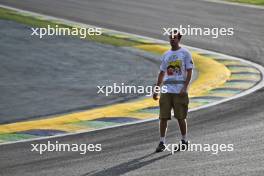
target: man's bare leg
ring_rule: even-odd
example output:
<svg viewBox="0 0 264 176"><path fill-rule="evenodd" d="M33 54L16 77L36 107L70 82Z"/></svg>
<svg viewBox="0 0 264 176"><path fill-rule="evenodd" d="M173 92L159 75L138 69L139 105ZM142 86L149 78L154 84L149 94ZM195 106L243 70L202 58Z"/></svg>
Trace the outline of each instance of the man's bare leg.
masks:
<svg viewBox="0 0 264 176"><path fill-rule="evenodd" d="M168 124L168 120L166 119L160 119L160 137L165 137Z"/></svg>
<svg viewBox="0 0 264 176"><path fill-rule="evenodd" d="M186 141L186 140L187 136L186 138L187 132L187 123L186 119L178 119L178 122L180 129L182 137L182 140Z"/></svg>
<svg viewBox="0 0 264 176"><path fill-rule="evenodd" d="M160 130L160 134L161 142L165 143L165 139L167 127L167 121L169 120L165 119L160 119L160 125L159 123Z"/></svg>
<svg viewBox="0 0 264 176"><path fill-rule="evenodd" d="M167 121L169 120L165 119L160 119L159 125L160 131L160 142L157 148L156 147L156 152L160 152L164 151L165 147L165 139L167 127Z"/></svg>

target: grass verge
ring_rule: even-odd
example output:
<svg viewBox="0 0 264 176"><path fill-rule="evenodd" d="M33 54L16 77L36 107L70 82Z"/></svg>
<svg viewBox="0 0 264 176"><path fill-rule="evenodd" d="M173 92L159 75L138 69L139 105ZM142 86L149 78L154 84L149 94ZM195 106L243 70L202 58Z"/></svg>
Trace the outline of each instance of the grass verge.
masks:
<svg viewBox="0 0 264 176"><path fill-rule="evenodd" d="M234 2L243 3L255 5L264 5L264 0L227 0L230 2Z"/></svg>
<svg viewBox="0 0 264 176"><path fill-rule="evenodd" d="M73 27L65 24L54 22L46 20L39 19L33 16L29 16L21 14L15 11L3 8L0 7L0 20L6 20L13 21L32 27L46 27L49 25L52 27L56 27L54 26L58 25L58 27L69 28L71 29ZM131 46L139 44L138 42L131 41L123 39L117 38L110 36L104 35L104 32L102 35L96 36L89 36L89 35L84 39L95 42L117 46Z"/></svg>

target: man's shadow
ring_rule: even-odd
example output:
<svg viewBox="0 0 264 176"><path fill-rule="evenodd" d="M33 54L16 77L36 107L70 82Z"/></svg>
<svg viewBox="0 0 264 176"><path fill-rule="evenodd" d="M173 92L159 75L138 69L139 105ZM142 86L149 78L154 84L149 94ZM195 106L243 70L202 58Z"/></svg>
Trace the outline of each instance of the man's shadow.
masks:
<svg viewBox="0 0 264 176"><path fill-rule="evenodd" d="M96 172L96 171L89 172L81 176L101 176L110 175L119 176L126 173L140 168L150 164L158 160L162 159L171 155L170 153L165 155L160 156L146 161L140 161L151 156L155 154L156 153L151 153L143 156L121 164Z"/></svg>

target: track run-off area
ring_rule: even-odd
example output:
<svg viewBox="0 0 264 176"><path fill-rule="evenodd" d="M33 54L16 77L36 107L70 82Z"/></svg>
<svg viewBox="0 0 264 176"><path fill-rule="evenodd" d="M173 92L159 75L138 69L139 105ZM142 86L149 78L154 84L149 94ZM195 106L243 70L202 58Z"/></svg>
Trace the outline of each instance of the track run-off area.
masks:
<svg viewBox="0 0 264 176"><path fill-rule="evenodd" d="M234 27L234 36L230 38L220 38L216 40L200 37L185 37L182 42L189 46L195 60L199 79L195 79L192 84L192 91L195 92L194 84L198 82L202 75L199 69L199 61L212 61L226 71L224 75L229 79L222 80L224 84L212 87L208 94L195 94L200 98L191 97L193 103L188 122L189 128L189 138L192 143L228 144L232 143L235 151L229 152L220 152L216 155L206 152L184 152L173 155L167 152L152 154L159 140L158 125L158 120L150 120L144 117L157 118L157 104L147 97L126 102L130 105L138 100L137 107L133 107L131 114L116 114L109 119L115 126L122 116L129 125L110 128L103 125L109 123L107 119L108 115L98 113L99 121L89 126L89 121L97 121L93 119L80 119L76 121L86 121L82 132L80 128L75 131L68 128L55 129L55 133L49 133L58 136L52 137L48 136L38 140L47 130L37 127L39 133L33 133L35 138L21 138L11 141L24 140L24 142L11 142L5 138L0 146L2 161L0 167L0 175L87 175L93 176L110 175L207 175L263 175L264 156L263 151L263 124L264 94L261 81L261 68L264 64L263 57L264 53L263 27L263 10L232 5L201 1L184 0L174 1L168 0L164 2L156 0L132 1L127 0L81 1L56 0L56 9L52 1L28 0L22 1L10 0L6 1L0 0L0 3L6 5L63 19L78 21L80 25L89 24L113 30L112 35L121 34L116 31L125 31L120 37L131 38L130 33L138 35L133 37L150 40L150 44L142 42L136 45L124 47L129 51L149 59L157 59L164 50L168 49L168 44L164 42L165 38L161 36L161 27L173 24L180 24L228 26ZM47 152L42 155L31 151L31 144L44 143L49 142L53 143L57 142L71 144L102 144L102 152L90 152L84 155L74 152ZM167 143L177 143L180 138L177 123L173 119L169 124L167 136ZM135 123L138 119L146 121L141 123ZM149 53L154 49L161 52L155 53ZM139 102L145 102L146 106L142 106ZM197 110L199 106L207 108ZM50 120L58 116L49 116ZM17 133L15 132L7 131L3 133ZM118 109L122 104L116 104ZM47 120L46 116L40 120ZM25 132L26 128L20 131ZM152 40L156 38L161 40Z"/></svg>
<svg viewBox="0 0 264 176"><path fill-rule="evenodd" d="M0 125L0 138L2 143L24 140L37 139L50 136L63 135L90 131L128 124L138 123L142 121L156 120L159 109L157 101L153 101L151 97L141 97L141 98L122 103L115 104L89 110L45 117L43 119L18 122ZM263 87L263 77L264 69L260 65L237 58L201 49L186 46L192 53L197 71L197 79L194 80L190 88L190 111L198 110L202 108L209 107L250 93ZM118 46L133 52L137 55L143 54L158 63L161 55L170 48L166 41L159 40L108 29L103 29L103 35L115 39L131 41L136 43L132 46ZM11 13L15 13L23 17L29 17L57 24L63 24L69 26L83 28L94 28L94 26L79 23L71 21L20 10L11 8Z"/></svg>

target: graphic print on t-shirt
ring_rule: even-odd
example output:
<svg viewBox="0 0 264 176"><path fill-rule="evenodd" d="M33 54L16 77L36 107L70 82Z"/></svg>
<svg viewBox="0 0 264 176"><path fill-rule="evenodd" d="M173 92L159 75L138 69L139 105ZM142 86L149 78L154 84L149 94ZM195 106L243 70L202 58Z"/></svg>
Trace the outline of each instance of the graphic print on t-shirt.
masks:
<svg viewBox="0 0 264 176"><path fill-rule="evenodd" d="M164 86L168 93L180 93L180 92L184 85L183 83L186 79L187 74L186 70L188 69L192 69L193 68L193 64L192 59L190 52L186 49L185 48L181 48L175 51L170 50L165 53L161 58L161 61L160 70L166 73L163 79Z"/></svg>
<svg viewBox="0 0 264 176"><path fill-rule="evenodd" d="M179 76L180 75L182 74L182 62L181 60L178 60L174 61L170 61L168 64L167 71L167 75L170 76L175 74Z"/></svg>

